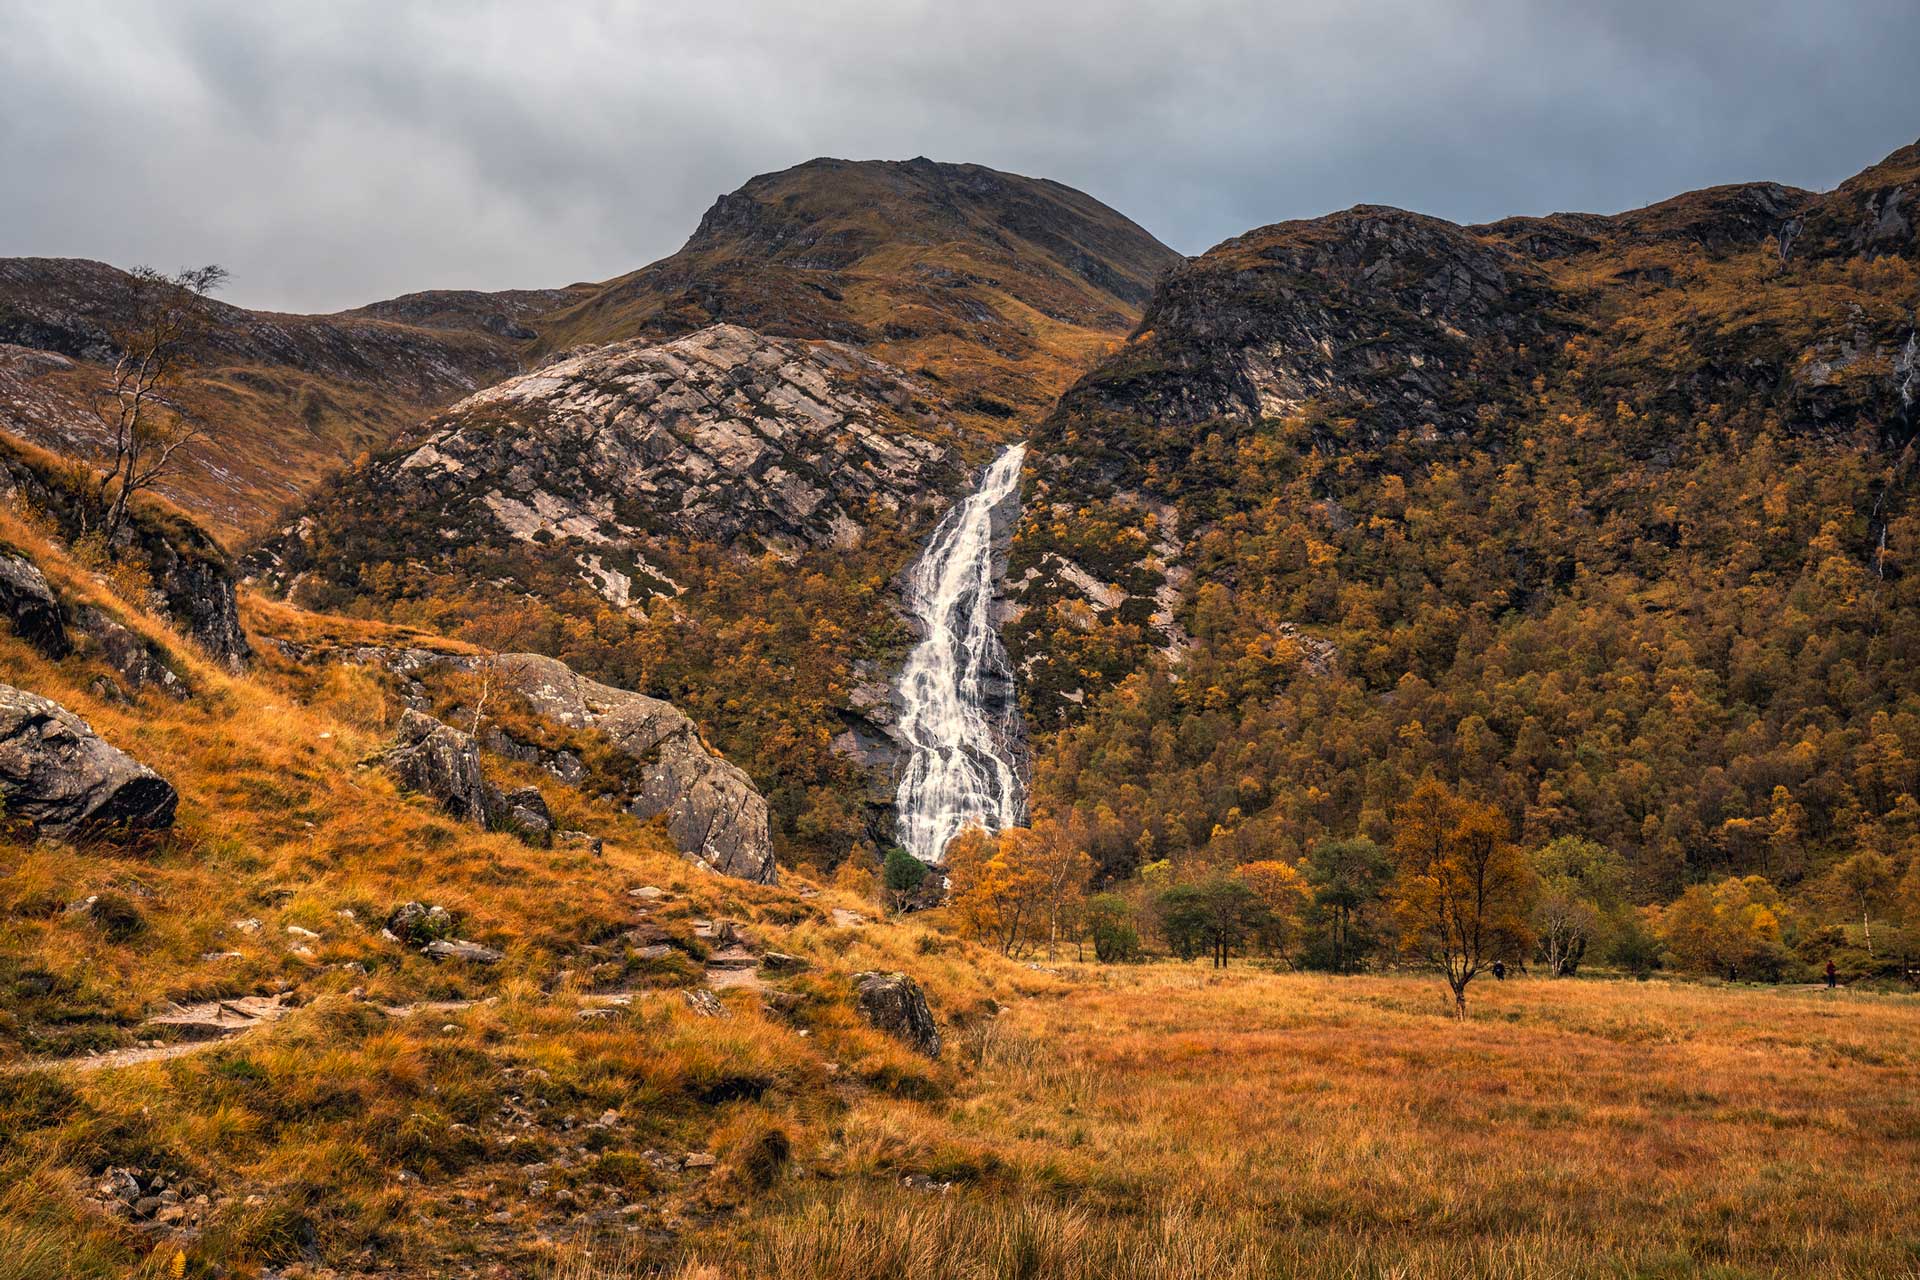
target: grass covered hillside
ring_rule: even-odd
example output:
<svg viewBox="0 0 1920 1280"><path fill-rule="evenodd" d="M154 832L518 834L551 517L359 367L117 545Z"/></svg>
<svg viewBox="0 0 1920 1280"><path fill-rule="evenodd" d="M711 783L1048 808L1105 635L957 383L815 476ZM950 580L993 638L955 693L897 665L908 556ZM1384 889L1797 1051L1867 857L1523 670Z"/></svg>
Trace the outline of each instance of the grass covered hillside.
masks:
<svg viewBox="0 0 1920 1280"><path fill-rule="evenodd" d="M1587 836L1625 858L1638 901L1665 901L1693 882L1747 874L1813 890L1836 862L1873 850L1897 871L1920 857L1920 575L1912 445L1920 415L1914 308L1920 300L1920 242L1903 210L1920 176L1920 152L1911 147L1824 196L1764 185L1703 191L1617 218L1564 215L1469 228L1372 206L1249 232L1172 275L1129 345L1071 391L1035 436L1036 466L1009 571L1019 616L1009 630L1032 723L1050 735L1036 778L1036 808L1085 821L1097 861L1113 877L1164 858L1211 863L1300 856L1325 839L1387 837L1392 810L1430 773L1494 803L1524 841Z"/></svg>
<svg viewBox="0 0 1920 1280"><path fill-rule="evenodd" d="M1060 392L1132 328L1157 279L1182 258L1124 216L1064 184L922 158L901 162L819 159L755 179L715 202L680 252L611 282L552 314L543 326L543 349L637 337L659 340L725 321L779 336L832 339L862 345L880 358L939 381L973 425L1015 437L1021 419L1043 412Z"/></svg>
<svg viewBox="0 0 1920 1280"><path fill-rule="evenodd" d="M83 565L35 519L0 513L0 539L36 564L67 611L105 610L154 648L178 682L137 687L91 648L50 659L18 635L0 635L0 681L52 698L178 788L179 808L170 830L40 839L16 820L0 839L0 1276L257 1275L297 1265L354 1275L492 1274L549 1265L563 1246L608 1235L666 1251L691 1227L721 1224L789 1178L896 1178L916 1157L884 1141L884 1116L904 1100L946 1098L961 1070L870 1028L854 1010L853 973L904 970L918 978L949 1039L1002 1002L1056 982L925 928L877 925L869 902L786 873L779 888L720 877L686 862L664 833L535 768L488 752L483 765L497 785L538 785L560 826L599 838L541 847L508 831L484 831L403 790L381 761L401 710L394 681L368 668L284 659L285 643L461 649L431 636L268 606L250 607L256 663L237 675L142 609L140 584ZM512 698L481 689L481 728L515 716ZM445 913L411 925L394 909L412 901ZM434 957L424 937L476 945Z"/></svg>

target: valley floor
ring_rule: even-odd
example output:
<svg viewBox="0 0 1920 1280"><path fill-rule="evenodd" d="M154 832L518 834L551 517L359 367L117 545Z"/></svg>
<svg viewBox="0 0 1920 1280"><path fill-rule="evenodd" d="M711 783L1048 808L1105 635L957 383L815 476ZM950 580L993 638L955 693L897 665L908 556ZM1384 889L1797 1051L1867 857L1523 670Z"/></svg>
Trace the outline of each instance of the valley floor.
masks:
<svg viewBox="0 0 1920 1280"><path fill-rule="evenodd" d="M1413 977L1336 978L1164 964L1128 968L1066 967L1068 994L1027 998L950 1046L973 1071L951 1101L934 1105L875 1098L849 1112L837 1140L868 1167L919 1171L909 1182L799 1180L707 1240L686 1267L689 1275L812 1277L1180 1277L1909 1276L1920 1274L1920 1226L1913 1213L1920 1157L1920 1000L1900 995L1604 981L1478 981L1469 1024L1451 1020L1441 983Z"/></svg>

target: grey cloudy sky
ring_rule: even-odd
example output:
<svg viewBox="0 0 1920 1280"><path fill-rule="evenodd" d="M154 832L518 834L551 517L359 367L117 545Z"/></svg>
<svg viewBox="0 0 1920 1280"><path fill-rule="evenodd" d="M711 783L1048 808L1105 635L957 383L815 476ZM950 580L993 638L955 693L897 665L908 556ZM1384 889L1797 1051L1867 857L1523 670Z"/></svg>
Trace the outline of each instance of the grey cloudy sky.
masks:
<svg viewBox="0 0 1920 1280"><path fill-rule="evenodd" d="M1374 201L1467 221L1564 209L1618 211L1701 185L1764 178L1826 188L1920 135L1920 4L1912 0L1555 0L939 0L697 0L693 3L182 0L178 3L0 0L0 253L84 256L167 267L219 260L235 272L228 299L257 307L324 311L427 287L522 288L609 277L676 250L714 196L759 173L819 155L901 159L920 154L1055 178L1093 193L1190 254L1255 225Z"/></svg>

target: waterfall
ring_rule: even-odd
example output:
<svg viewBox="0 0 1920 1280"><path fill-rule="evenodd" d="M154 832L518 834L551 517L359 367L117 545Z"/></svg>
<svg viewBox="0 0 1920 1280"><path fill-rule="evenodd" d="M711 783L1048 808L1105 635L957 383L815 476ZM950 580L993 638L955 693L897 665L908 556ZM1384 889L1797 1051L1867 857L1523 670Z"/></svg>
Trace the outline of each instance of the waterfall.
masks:
<svg viewBox="0 0 1920 1280"><path fill-rule="evenodd" d="M987 470L978 490L954 507L938 525L907 580L906 604L922 626L923 638L912 651L897 683L902 709L898 725L910 752L896 795L897 820L904 847L921 861L938 861L949 838L973 823L995 832L1022 820L1021 780L1014 746L1015 728L1011 670L991 613L995 590L993 510L1017 490L1026 445L1018 443L1004 451Z"/></svg>

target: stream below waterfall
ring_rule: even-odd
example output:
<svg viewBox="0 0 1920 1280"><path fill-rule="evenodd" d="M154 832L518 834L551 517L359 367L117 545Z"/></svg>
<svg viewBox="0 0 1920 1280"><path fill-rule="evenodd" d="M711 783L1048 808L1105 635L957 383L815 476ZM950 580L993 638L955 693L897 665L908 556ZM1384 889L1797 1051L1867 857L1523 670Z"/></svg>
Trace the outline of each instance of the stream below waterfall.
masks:
<svg viewBox="0 0 1920 1280"><path fill-rule="evenodd" d="M987 469L977 490L946 513L908 576L905 603L921 627L922 638L910 655L896 685L902 708L897 726L910 751L895 797L898 827L902 846L922 861L938 861L949 839L971 824L993 832L1020 823L1023 801L1012 671L995 622L994 510L1017 493L1026 445L1017 443L1004 451Z"/></svg>

